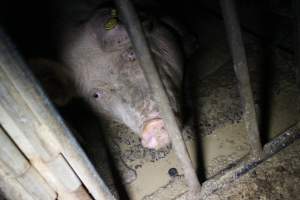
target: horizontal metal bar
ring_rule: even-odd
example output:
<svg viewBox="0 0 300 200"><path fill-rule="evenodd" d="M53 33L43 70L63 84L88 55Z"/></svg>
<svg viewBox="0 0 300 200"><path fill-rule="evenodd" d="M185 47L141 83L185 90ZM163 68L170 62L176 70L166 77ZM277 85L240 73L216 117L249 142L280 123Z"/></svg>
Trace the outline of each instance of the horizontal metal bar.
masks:
<svg viewBox="0 0 300 200"><path fill-rule="evenodd" d="M265 161L269 159L273 156L289 146L299 139L300 139L300 125L295 125L284 132L265 145L262 154L261 158L259 160L251 161L247 156L242 159L230 168L222 171L213 177L203 183L201 194L201 199L205 199L212 194L226 185L227 185L236 181L244 175L253 170Z"/></svg>

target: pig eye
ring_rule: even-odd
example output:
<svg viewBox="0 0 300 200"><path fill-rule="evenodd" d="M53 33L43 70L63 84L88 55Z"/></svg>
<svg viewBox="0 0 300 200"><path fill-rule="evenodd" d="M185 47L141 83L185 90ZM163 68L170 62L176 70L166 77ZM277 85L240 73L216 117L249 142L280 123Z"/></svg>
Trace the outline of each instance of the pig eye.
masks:
<svg viewBox="0 0 300 200"><path fill-rule="evenodd" d="M101 90L97 91L93 94L93 97L96 99L103 97L104 94L103 91L99 91Z"/></svg>

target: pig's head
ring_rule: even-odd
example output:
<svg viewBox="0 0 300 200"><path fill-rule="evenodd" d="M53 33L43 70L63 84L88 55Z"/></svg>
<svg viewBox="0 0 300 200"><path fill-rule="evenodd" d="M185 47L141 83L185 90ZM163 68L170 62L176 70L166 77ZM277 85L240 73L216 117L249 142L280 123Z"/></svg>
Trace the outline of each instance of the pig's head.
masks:
<svg viewBox="0 0 300 200"><path fill-rule="evenodd" d="M62 47L62 60L67 69L66 77L70 78L76 89L76 93L81 97L85 98L95 111L103 117L122 122L139 135L143 146L152 149L158 149L165 146L170 143L169 135L166 130L164 122L160 114L142 70L136 57L127 33L121 21L117 16L114 10L110 9L101 9L97 15L88 22L79 27L75 27L68 32L63 38ZM147 38L150 44L155 61L166 91L170 100L173 111L179 115L179 101L182 78L182 57L175 38L171 32L157 21L144 20L143 24L145 28Z"/></svg>

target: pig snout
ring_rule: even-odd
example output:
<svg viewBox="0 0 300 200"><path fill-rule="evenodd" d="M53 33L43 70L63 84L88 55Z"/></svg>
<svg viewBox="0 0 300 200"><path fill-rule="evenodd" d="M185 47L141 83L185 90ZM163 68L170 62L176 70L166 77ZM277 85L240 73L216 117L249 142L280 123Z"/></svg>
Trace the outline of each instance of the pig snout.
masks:
<svg viewBox="0 0 300 200"><path fill-rule="evenodd" d="M154 120L147 121L144 125L141 138L141 142L144 147L151 149L156 149L156 150L166 146L170 143L170 139L164 123L162 119L152 119Z"/></svg>
<svg viewBox="0 0 300 200"><path fill-rule="evenodd" d="M101 9L87 23L68 31L64 36L65 41L62 51L62 61L70 68L69 75L74 83L77 95L86 99L100 118L105 118L125 124L134 133L140 136L142 145L146 148L157 150L167 146L170 142L170 138L165 126L164 120L160 116L156 103L153 100L153 95L148 84L143 71L137 59L126 30L120 20L116 18L110 9ZM145 29L145 35L149 41L149 46L156 64L159 73L164 86L169 97L171 106L175 113L180 113L180 107L177 100L179 100L181 91L183 57L174 34L162 23L149 17L153 22L151 26L151 30Z"/></svg>

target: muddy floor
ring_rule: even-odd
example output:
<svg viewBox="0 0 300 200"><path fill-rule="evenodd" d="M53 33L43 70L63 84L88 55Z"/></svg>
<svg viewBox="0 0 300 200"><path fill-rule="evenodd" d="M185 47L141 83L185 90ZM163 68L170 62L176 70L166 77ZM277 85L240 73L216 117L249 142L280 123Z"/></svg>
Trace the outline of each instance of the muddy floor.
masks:
<svg viewBox="0 0 300 200"><path fill-rule="evenodd" d="M195 120L187 120L183 135L194 164L202 181L216 174L221 170L227 168L232 163L248 154L249 150L244 125L237 86L237 82L224 40L216 41L214 47L211 42L206 42L208 46L199 50L201 57L201 62L191 62L188 70L194 75L190 75L191 84L186 87L190 91L186 95L187 101L193 105L187 105L185 112L189 115L194 116ZM103 121L101 130L97 127L90 127L91 130L85 128L86 135L78 138L105 181L121 199L144 200L165 200L186 199L187 188L182 174L182 170L171 147L172 146L156 151L143 148L138 137L132 133L124 126L115 122L107 122ZM267 55L257 39L245 33L244 38L247 51L248 60L258 117L260 123L262 139L265 143L295 124L299 120L300 114L298 105L299 99L295 82L295 70L292 55L276 47L270 47ZM300 199L300 140L293 144L232 184L210 195L207 199L279 199ZM209 30L220 29L217 22L214 27L210 27ZM94 134L96 130L105 134ZM205 46L205 41L201 47ZM110 146L106 150L105 146Z"/></svg>

